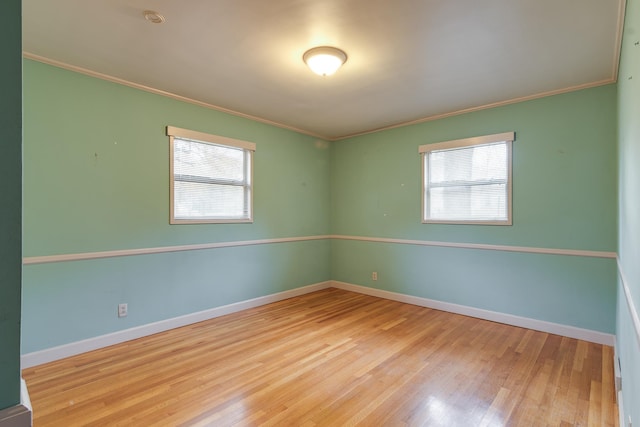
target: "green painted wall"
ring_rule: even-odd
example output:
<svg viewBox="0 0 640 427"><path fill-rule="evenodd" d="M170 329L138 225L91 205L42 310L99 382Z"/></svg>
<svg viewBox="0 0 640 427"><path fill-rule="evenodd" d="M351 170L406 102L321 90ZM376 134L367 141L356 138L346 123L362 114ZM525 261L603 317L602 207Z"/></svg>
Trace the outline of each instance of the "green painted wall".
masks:
<svg viewBox="0 0 640 427"><path fill-rule="evenodd" d="M24 234L25 256L35 256L255 239L332 234L602 251L617 250L616 85L610 85L491 109L354 138L330 144L303 135L27 60L24 64L25 98ZM609 333L615 332L616 262L610 259L429 247L336 240L266 245L24 266L23 349L25 353L330 279ZM420 224L420 159L417 150L421 144L514 130L514 225L509 227ZM255 142L255 224L169 225L167 124ZM125 320L116 318L116 305L127 301L131 312ZM371 271L379 272L379 281L370 281Z"/></svg>
<svg viewBox="0 0 640 427"><path fill-rule="evenodd" d="M0 207L0 410L20 402L20 329L21 307L21 217L22 213L21 188L22 143L21 42L21 0L8 0L3 3L0 15L0 55L2 62L0 70L0 127L3 131L2 156L0 154L0 178L3 200Z"/></svg>
<svg viewBox="0 0 640 427"><path fill-rule="evenodd" d="M636 311L640 310L640 221L640 30L640 0L628 0L627 5L618 84L619 194L619 227L618 231L620 267L631 295L631 301ZM621 279L618 279L617 351L620 358L625 409L625 423L630 415L635 426L640 422L640 374L640 331L635 329Z"/></svg>
<svg viewBox="0 0 640 427"><path fill-rule="evenodd" d="M26 59L24 68L25 124L25 197L25 220L24 243L25 256L46 255L215 242L324 234L328 233L329 168L329 144L307 136L68 71ZM254 169L254 224L169 225L169 143L165 131L166 124L253 142L257 144Z"/></svg>
<svg viewBox="0 0 640 427"><path fill-rule="evenodd" d="M331 163L331 227L334 234L420 240L604 251L616 251L616 85L607 85L371 134L338 142L333 145ZM333 241L331 254L333 279L376 288L610 333L615 331L615 261L611 259L517 253L347 241ZM421 175L418 145L506 131L516 131L513 153L513 226L420 224ZM379 281L372 282L371 271L378 271Z"/></svg>
<svg viewBox="0 0 640 427"><path fill-rule="evenodd" d="M24 161L24 256L34 256L329 234L329 144L300 134L28 60L24 60ZM24 266L23 352L27 353L148 323L319 282L330 279L328 240L265 245ZM254 161L254 224L169 225L169 151L166 124L254 142L257 146ZM117 303L129 303L129 317L116 318Z"/></svg>
<svg viewBox="0 0 640 427"><path fill-rule="evenodd" d="M0 15L0 56L2 60L0 71L0 126L3 131L2 155L0 157L0 185L2 189L2 206L0 212L0 280L0 410L14 405L20 402L20 297L22 262L22 195L21 188L22 166L22 74L21 4L19 0L10 0L3 3Z"/></svg>

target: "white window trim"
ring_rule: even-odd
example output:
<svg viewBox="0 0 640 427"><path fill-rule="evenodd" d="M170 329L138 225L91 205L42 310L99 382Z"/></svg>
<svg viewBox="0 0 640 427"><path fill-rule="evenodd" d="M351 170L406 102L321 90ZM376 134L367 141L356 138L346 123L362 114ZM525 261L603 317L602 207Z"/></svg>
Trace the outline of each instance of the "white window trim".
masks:
<svg viewBox="0 0 640 427"><path fill-rule="evenodd" d="M166 126L166 133L170 140L170 166L170 224L195 224L218 223L253 223L253 154L256 149L256 144L251 142L180 128L172 126ZM248 159L248 171L249 191L247 203L248 203L248 218L204 218L182 219L176 219L174 213L175 209L174 204L174 157L173 153L174 149L174 137L230 147L240 148L247 151Z"/></svg>
<svg viewBox="0 0 640 427"><path fill-rule="evenodd" d="M421 178L422 182L421 189L421 222L424 224L448 224L505 225L509 226L513 224L512 211L512 144L515 139L515 132L506 132L502 133L475 137L454 140L422 145L420 145L418 151L421 155L422 173ZM496 220L447 220L427 219L426 183L427 172L426 167L426 158L430 152L458 148L473 146L491 144L500 142L507 142L507 148L507 219L498 221Z"/></svg>

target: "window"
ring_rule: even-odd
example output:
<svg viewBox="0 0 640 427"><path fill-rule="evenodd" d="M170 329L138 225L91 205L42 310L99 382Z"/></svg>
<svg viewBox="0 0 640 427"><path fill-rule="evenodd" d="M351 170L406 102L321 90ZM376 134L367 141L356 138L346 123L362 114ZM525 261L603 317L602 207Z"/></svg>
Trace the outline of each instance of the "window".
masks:
<svg viewBox="0 0 640 427"><path fill-rule="evenodd" d="M512 143L515 136L514 132L504 133L424 145L419 147L419 151L422 155L423 169L423 188L422 223L450 223L508 225L512 225L511 204L511 157Z"/></svg>
<svg viewBox="0 0 640 427"><path fill-rule="evenodd" d="M167 134L170 138L170 172L171 176L170 207L170 224L186 223L213 223L252 222L252 161L255 144L248 142L167 126Z"/></svg>

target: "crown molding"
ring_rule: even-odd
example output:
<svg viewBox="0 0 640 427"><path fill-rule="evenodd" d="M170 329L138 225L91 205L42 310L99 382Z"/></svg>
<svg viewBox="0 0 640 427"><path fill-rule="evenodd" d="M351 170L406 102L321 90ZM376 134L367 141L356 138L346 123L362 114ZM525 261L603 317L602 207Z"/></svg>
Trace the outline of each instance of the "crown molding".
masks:
<svg viewBox="0 0 640 427"><path fill-rule="evenodd" d="M325 140L329 140L325 136L292 126L247 114L212 104L173 93L137 83L85 68L69 64L46 57L23 51L23 58L40 62L63 69L92 77L159 95L183 102L192 104L209 109L269 125Z"/></svg>
<svg viewBox="0 0 640 427"><path fill-rule="evenodd" d="M619 26L617 34L617 46L614 57L614 65L611 78L569 87L553 90L516 98L423 117L419 119L401 122L364 131L338 136L332 136L323 135L303 129L240 112L158 89L81 67L69 64L25 51L22 52L24 58L36 61L89 76L152 93L217 111L295 132L327 141L334 142L393 129L414 125L478 111L489 109L546 97L600 86L615 83L617 79L618 66L620 54L620 46L622 38L622 30ZM621 5L621 18L624 22L624 5Z"/></svg>

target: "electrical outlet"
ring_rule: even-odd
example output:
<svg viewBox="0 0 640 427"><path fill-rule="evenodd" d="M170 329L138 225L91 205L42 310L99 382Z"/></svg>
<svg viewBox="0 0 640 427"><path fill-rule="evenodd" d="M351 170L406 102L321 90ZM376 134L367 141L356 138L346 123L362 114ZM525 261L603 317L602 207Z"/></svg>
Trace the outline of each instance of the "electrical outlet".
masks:
<svg viewBox="0 0 640 427"><path fill-rule="evenodd" d="M374 273L373 271L371 277L373 281L377 281L378 279L378 273L374 271Z"/></svg>
<svg viewBox="0 0 640 427"><path fill-rule="evenodd" d="M128 304L126 303L122 303L118 305L118 317L123 318L121 317L126 317L128 313Z"/></svg>

